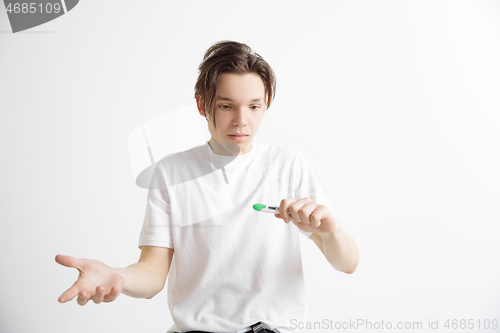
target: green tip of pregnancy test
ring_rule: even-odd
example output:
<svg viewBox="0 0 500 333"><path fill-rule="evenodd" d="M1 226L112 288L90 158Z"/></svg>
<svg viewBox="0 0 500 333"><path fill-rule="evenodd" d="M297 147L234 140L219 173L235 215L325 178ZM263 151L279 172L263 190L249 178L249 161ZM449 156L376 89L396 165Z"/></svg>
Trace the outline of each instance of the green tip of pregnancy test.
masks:
<svg viewBox="0 0 500 333"><path fill-rule="evenodd" d="M256 211L262 211L260 210L266 208L266 205L260 204L254 204L253 207Z"/></svg>

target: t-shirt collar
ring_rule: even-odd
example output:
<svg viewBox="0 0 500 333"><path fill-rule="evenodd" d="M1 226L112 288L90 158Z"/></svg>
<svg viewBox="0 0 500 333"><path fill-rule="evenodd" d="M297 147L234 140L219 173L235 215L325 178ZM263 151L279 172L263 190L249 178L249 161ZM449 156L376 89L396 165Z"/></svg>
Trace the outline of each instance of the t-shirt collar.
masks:
<svg viewBox="0 0 500 333"><path fill-rule="evenodd" d="M208 153L208 157L212 164L217 167L225 166L229 166L242 167L247 166L253 159L258 149L258 142L254 141L252 143L252 149L245 154L238 155L236 156L232 156L216 154L212 149L208 143L208 141L205 143L206 149Z"/></svg>

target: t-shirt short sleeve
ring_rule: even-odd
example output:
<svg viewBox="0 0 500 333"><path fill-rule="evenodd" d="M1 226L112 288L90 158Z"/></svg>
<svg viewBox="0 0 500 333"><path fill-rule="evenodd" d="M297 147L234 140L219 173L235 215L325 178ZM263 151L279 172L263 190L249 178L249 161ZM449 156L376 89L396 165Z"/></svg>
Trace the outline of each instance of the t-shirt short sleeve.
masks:
<svg viewBox="0 0 500 333"><path fill-rule="evenodd" d="M297 192L295 196L297 198L302 198L306 197L316 202L329 208L331 212L335 215L334 209L329 199L324 192L322 187L317 178L313 166L301 151L297 151L297 160L299 171L300 169ZM312 234L311 232L306 232L300 229L298 230L309 239Z"/></svg>
<svg viewBox="0 0 500 333"><path fill-rule="evenodd" d="M139 240L138 246L154 246L170 248L174 248L173 244L172 229L172 216L170 200L167 185L165 181L165 169L161 159L155 167L148 191L147 202L144 220Z"/></svg>

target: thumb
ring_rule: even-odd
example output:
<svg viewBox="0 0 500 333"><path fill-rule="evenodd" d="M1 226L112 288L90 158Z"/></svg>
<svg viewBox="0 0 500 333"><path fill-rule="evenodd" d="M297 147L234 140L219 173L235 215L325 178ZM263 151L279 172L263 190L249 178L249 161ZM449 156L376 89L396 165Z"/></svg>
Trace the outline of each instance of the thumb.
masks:
<svg viewBox="0 0 500 333"><path fill-rule="evenodd" d="M55 260L58 263L66 267L76 268L80 266L79 264L79 260L73 257L65 255L56 255Z"/></svg>

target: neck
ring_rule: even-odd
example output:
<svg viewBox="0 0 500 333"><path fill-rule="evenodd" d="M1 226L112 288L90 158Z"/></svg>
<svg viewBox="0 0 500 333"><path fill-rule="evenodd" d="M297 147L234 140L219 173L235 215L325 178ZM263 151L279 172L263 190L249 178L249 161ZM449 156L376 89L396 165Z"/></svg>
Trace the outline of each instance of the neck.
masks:
<svg viewBox="0 0 500 333"><path fill-rule="evenodd" d="M208 143L213 152L219 155L231 156L242 155L248 153L253 147L253 143L250 144L252 144L250 148L247 152L243 152L239 146L233 143L227 142L222 142L215 141L213 138L208 141Z"/></svg>

